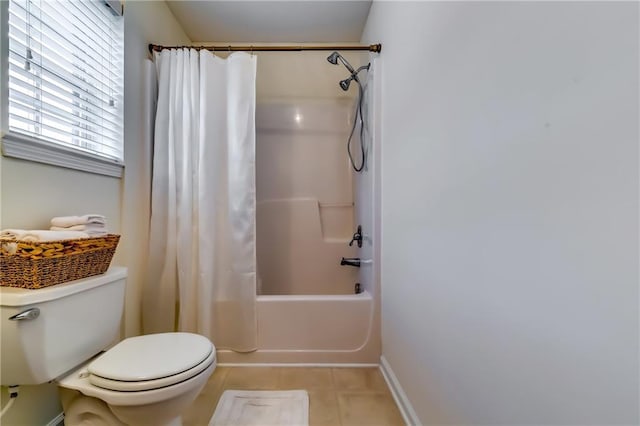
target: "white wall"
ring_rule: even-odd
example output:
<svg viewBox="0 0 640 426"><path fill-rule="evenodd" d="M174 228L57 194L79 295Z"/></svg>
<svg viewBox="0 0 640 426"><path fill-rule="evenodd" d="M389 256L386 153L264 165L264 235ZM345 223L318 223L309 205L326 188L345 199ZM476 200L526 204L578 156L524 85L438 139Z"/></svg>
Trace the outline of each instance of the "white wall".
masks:
<svg viewBox="0 0 640 426"><path fill-rule="evenodd" d="M374 2L362 41L381 42L382 92L382 313L383 351L423 424L638 424L638 4L597 2L427 2Z"/></svg>
<svg viewBox="0 0 640 426"><path fill-rule="evenodd" d="M91 213L106 214L110 231L116 233L120 232L120 179L11 158L3 157L1 170L2 228L48 229L51 217Z"/></svg>
<svg viewBox="0 0 640 426"><path fill-rule="evenodd" d="M144 276L149 210L150 148L144 123L144 85L143 64L148 55L147 43L168 44L187 44L191 43L163 1L127 1L125 7L125 117L124 130L126 171L123 180L8 158L0 157L0 211L1 217L0 228L14 227L45 228L52 216L94 212L104 213L108 218L110 230L121 234L122 238L113 263L127 266L129 270L123 328L126 336L140 334L140 284ZM16 403L2 420L2 424L12 425L33 424L45 424L54 418L61 410L55 385L24 386ZM2 387L2 405L6 402L6 389Z"/></svg>

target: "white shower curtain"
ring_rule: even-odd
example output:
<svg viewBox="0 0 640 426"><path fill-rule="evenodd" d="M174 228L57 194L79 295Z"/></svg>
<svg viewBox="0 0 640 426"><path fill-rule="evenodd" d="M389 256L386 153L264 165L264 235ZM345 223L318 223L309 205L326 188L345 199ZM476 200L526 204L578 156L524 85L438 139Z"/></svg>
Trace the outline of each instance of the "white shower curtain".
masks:
<svg viewBox="0 0 640 426"><path fill-rule="evenodd" d="M256 57L245 53L234 53L224 60L205 50L172 50L161 51L155 58L158 75L158 103L155 125L149 258L149 280L145 285L143 297L143 328L146 333L176 330L200 333L210 338L218 348L228 348L238 351L255 351L257 338L255 308L256 286L255 213L255 97Z"/></svg>

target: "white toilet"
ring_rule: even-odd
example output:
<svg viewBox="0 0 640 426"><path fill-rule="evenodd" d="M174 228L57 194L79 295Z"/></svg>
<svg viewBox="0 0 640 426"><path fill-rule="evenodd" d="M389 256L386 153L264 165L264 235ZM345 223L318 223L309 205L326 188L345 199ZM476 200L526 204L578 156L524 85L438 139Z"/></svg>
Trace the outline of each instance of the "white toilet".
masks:
<svg viewBox="0 0 640 426"><path fill-rule="evenodd" d="M36 290L0 287L1 338L0 351L2 385L31 385L54 381L59 384L66 425L180 425L182 412L194 401L216 366L215 347L206 337L190 333L162 333L135 337L124 340L104 352L118 338L123 307L126 276L126 268L112 267L105 274Z"/></svg>

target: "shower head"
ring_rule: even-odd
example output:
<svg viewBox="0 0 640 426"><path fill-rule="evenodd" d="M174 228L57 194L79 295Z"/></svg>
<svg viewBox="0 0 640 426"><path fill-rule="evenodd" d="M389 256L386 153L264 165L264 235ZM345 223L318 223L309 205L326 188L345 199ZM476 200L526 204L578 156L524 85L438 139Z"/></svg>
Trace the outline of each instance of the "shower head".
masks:
<svg viewBox="0 0 640 426"><path fill-rule="evenodd" d="M360 71L365 70L369 70L371 64L367 64L360 67L354 72L352 73L350 77L339 82L340 87L346 92L349 88L351 80L355 80L358 84L360 87L360 81L357 76Z"/></svg>
<svg viewBox="0 0 640 426"><path fill-rule="evenodd" d="M353 68L343 56L338 53L338 52L334 51L334 52L330 54L327 58L328 62L333 63L331 64L337 65L338 63L338 59L349 71L349 72L353 74L355 72Z"/></svg>
<svg viewBox="0 0 640 426"><path fill-rule="evenodd" d="M349 89L350 83L353 78L353 76L339 82L339 84L342 89L342 90L346 91Z"/></svg>
<svg viewBox="0 0 640 426"><path fill-rule="evenodd" d="M355 80L360 87L360 82L357 76L358 73L364 69L369 70L370 64L364 65L355 70L354 69L345 58L336 51L333 51L327 58L328 62L337 65L339 59L352 75L348 78L339 82L340 87L346 92L349 88L351 80Z"/></svg>
<svg viewBox="0 0 640 426"><path fill-rule="evenodd" d="M327 57L328 62L333 63L331 64L337 65L337 60L339 55L340 57L339 53L334 51L334 52L329 55L329 57Z"/></svg>

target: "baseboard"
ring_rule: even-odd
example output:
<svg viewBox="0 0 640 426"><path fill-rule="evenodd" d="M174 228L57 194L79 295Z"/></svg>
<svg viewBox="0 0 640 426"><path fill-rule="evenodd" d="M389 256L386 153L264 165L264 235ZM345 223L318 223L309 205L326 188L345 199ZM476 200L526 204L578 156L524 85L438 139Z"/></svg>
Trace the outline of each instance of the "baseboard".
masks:
<svg viewBox="0 0 640 426"><path fill-rule="evenodd" d="M379 364L369 363L218 363L217 366L224 367L317 367L340 368L366 368L379 367Z"/></svg>
<svg viewBox="0 0 640 426"><path fill-rule="evenodd" d="M416 426L422 425L412 405L385 357L381 355L380 362L380 369L384 377L404 420L407 425Z"/></svg>
<svg viewBox="0 0 640 426"><path fill-rule="evenodd" d="M45 425L47 426L62 426L64 423L64 413L61 412L54 418Z"/></svg>

